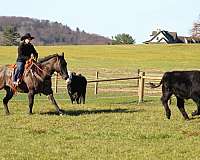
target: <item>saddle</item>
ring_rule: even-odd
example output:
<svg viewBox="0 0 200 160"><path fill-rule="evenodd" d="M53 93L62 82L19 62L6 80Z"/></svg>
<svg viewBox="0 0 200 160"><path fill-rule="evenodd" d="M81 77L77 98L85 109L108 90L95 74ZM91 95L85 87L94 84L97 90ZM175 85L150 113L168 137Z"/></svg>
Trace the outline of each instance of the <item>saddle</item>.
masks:
<svg viewBox="0 0 200 160"><path fill-rule="evenodd" d="M16 64L8 64L7 67L12 70L13 70L9 80L10 81L9 84L12 89L15 94L17 90L17 88L13 83L13 79L17 66ZM24 68L24 73L21 77L20 76L19 83L20 84L22 82L25 75L23 75L26 73L28 73L31 69L32 75L33 73L32 69L33 63L36 61L30 58L31 59L27 60Z"/></svg>
<svg viewBox="0 0 200 160"><path fill-rule="evenodd" d="M10 69L11 69L15 70L17 67L17 65L15 64L9 64L6 66Z"/></svg>
<svg viewBox="0 0 200 160"><path fill-rule="evenodd" d="M25 66L25 70L29 68L32 64L34 60L33 59L29 59L28 61L27 59ZM15 69L17 68L17 64L7 64L9 65L5 65L10 69L16 70Z"/></svg>

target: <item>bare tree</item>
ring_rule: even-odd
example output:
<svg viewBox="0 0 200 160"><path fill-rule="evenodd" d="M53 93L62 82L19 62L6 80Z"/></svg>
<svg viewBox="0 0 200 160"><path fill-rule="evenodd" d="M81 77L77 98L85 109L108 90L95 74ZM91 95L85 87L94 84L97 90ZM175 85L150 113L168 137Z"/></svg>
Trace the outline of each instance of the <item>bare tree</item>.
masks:
<svg viewBox="0 0 200 160"><path fill-rule="evenodd" d="M200 37L200 16L199 14L198 20L193 23L193 27L192 28L191 33L193 37Z"/></svg>

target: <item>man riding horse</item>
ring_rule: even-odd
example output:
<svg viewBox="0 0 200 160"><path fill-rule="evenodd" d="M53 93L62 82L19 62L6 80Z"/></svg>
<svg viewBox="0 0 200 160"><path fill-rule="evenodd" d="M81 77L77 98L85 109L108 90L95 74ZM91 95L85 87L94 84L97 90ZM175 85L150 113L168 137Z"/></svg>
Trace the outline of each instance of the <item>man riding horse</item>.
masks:
<svg viewBox="0 0 200 160"><path fill-rule="evenodd" d="M29 60L31 58L35 58L37 61L38 55L38 54L31 42L32 39L34 39L34 37L32 37L30 33L26 33L25 35L21 37L21 41L22 41L19 46L18 49L18 56L16 61L17 67L16 71L15 72L13 80L13 85L14 83L15 87L19 85L20 79L22 76L24 72L24 68L27 60Z"/></svg>
<svg viewBox="0 0 200 160"><path fill-rule="evenodd" d="M28 93L29 109L29 114L32 114L32 110L34 101L34 96L37 94L43 94L47 96L50 101L55 107L58 114L63 114L62 110L58 106L53 95L52 82L51 78L54 72L56 72L60 74L63 80L67 80L69 78L67 68L67 63L64 57L64 53L60 54L55 54L42 58L37 61L31 61L31 65L29 65L27 69L24 70L25 65L26 61L32 56L38 59L38 54L30 42L34 38L29 33L25 35L20 39L23 41L19 47L17 62L17 70L13 78L14 68L9 65L0 66L0 90L5 88L6 94L3 100L3 104L6 114L9 114L8 103L13 96L16 91L23 93ZM12 79L16 80L15 81L16 85L13 89L13 83ZM20 78L20 84L19 81Z"/></svg>

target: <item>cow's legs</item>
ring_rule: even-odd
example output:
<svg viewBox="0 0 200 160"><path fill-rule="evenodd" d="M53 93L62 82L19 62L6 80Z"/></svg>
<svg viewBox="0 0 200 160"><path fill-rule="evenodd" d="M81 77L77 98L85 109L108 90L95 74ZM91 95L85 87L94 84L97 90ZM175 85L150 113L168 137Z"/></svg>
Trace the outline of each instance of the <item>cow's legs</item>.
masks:
<svg viewBox="0 0 200 160"><path fill-rule="evenodd" d="M73 97L73 96L70 94L71 103L73 104L73 100L74 102Z"/></svg>
<svg viewBox="0 0 200 160"><path fill-rule="evenodd" d="M80 104L81 102L81 96L79 92L77 92L76 99L77 104Z"/></svg>
<svg viewBox="0 0 200 160"><path fill-rule="evenodd" d="M76 97L76 100L77 104L80 104L80 96Z"/></svg>
<svg viewBox="0 0 200 160"><path fill-rule="evenodd" d="M13 93L11 89L11 88L6 86L5 88L6 92L6 95L3 99L3 103L6 116L7 115L9 114L8 104L9 100L13 97Z"/></svg>
<svg viewBox="0 0 200 160"><path fill-rule="evenodd" d="M162 92L163 94L161 98L162 103L164 107L166 113L166 117L169 119L170 119L171 113L171 111L169 107L168 102L172 94L169 90L170 89L166 89L163 85L162 90Z"/></svg>
<svg viewBox="0 0 200 160"><path fill-rule="evenodd" d="M57 104L55 99L53 95L54 94L50 94L49 93L48 98L50 101L55 107L57 112L61 115L63 114L63 113Z"/></svg>
<svg viewBox="0 0 200 160"><path fill-rule="evenodd" d="M82 94L83 104L85 104L85 101L86 91Z"/></svg>
<svg viewBox="0 0 200 160"><path fill-rule="evenodd" d="M192 116L200 115L200 97L199 96L195 96L192 98L194 102L195 102L197 106L197 111L196 109L193 113L192 111Z"/></svg>
<svg viewBox="0 0 200 160"><path fill-rule="evenodd" d="M83 95L81 93L80 98L80 104L83 103Z"/></svg>
<svg viewBox="0 0 200 160"><path fill-rule="evenodd" d="M185 119L188 120L189 120L188 114L186 112L184 106L184 99L183 99L176 97L177 99L177 106Z"/></svg>
<svg viewBox="0 0 200 160"><path fill-rule="evenodd" d="M33 91L29 91L28 95L29 103L29 114L32 114L33 113L32 110L34 102L34 95Z"/></svg>

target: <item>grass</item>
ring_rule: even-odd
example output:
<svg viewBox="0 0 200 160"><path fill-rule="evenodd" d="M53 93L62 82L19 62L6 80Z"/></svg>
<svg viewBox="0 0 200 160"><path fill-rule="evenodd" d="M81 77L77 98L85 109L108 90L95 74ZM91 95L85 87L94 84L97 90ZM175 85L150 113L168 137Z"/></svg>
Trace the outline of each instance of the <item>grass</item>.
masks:
<svg viewBox="0 0 200 160"><path fill-rule="evenodd" d="M87 100L85 105L71 105L68 97L65 92L56 95L56 98L62 98L67 100L58 100L59 104L65 112L65 116L58 116L54 114L55 109L49 102L44 100L46 97L37 96L34 107L34 114L31 116L27 114L28 108L26 95L19 95L14 97L9 106L11 112L11 116L5 116L2 106L0 109L0 131L1 135L0 140L0 155L1 159L78 159L150 159L154 160L159 159L199 159L200 131L199 125L200 119L197 117L189 121L185 121L178 110L174 98L171 105L172 115L171 120L166 119L163 108L158 97L145 97L145 103L138 105L136 96L131 93L121 92L111 92L107 93L101 92L98 96L93 95L92 89L88 89ZM158 71L198 69L200 56L199 52L200 46L196 45L139 45L137 46L56 46L36 47L41 56L64 51L70 70L78 71L92 79L95 75L95 71L99 70L102 77L118 77L130 75L139 68L146 71ZM1 64L14 63L16 56L16 47L0 47ZM190 100L186 102L186 109L189 114L195 109L194 103ZM1 99L4 95L0 94Z"/></svg>
<svg viewBox="0 0 200 160"><path fill-rule="evenodd" d="M1 108L1 143L0 147L1 151L0 155L6 159L186 159L190 158L195 159L198 155L199 135L199 125L200 119L194 119L188 122L183 120L177 108L171 106L173 115L171 120L167 120L164 115L163 110L159 102L159 98L148 98L144 104L138 106L136 101L131 98L119 98L108 101L102 99L95 102L90 101L85 105L73 106L68 103L63 102L59 102L67 114L61 117L53 114L54 110L52 106L48 104L43 104L40 102L36 101L34 110L35 114L31 116L26 114L27 106L19 102L13 102L9 105L13 115L7 116L3 116L3 111ZM188 111L191 112L194 108L191 102L188 102ZM173 102L172 106L176 105Z"/></svg>

